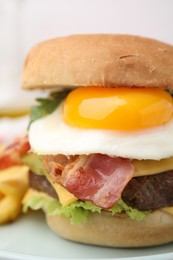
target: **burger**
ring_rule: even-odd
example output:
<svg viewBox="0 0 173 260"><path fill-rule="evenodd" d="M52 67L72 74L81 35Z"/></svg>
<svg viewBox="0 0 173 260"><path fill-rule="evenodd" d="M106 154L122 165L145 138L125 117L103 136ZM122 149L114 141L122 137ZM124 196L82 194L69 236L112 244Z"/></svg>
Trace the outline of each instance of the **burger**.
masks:
<svg viewBox="0 0 173 260"><path fill-rule="evenodd" d="M41 43L32 48L27 57L24 66L22 76L22 87L27 90L45 90L49 93L47 98L37 98L37 104L32 108L28 134L31 150L21 158L30 168L30 187L23 200L24 212L29 208L36 210L43 209L49 227L60 236L66 239L82 243L113 247L143 247L163 244L173 241L173 111L173 100L171 95L173 87L173 46L153 39L130 35L93 34L91 35L73 35L49 40Z"/></svg>

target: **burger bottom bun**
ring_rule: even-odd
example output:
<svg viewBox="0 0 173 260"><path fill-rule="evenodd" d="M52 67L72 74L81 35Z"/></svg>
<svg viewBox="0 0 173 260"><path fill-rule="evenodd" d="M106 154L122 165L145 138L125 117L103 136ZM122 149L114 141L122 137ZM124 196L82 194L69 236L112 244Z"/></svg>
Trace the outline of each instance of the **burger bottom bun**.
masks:
<svg viewBox="0 0 173 260"><path fill-rule="evenodd" d="M115 247L143 247L164 244L173 241L173 216L160 210L157 210L147 216L145 220L141 221L136 221L132 220L125 214L121 214L114 216L106 213L102 214L96 213L91 213L87 222L83 224L71 224L70 219L64 216L46 216L47 222L49 226L55 233L64 238L69 240L87 244L91 244L100 246Z"/></svg>

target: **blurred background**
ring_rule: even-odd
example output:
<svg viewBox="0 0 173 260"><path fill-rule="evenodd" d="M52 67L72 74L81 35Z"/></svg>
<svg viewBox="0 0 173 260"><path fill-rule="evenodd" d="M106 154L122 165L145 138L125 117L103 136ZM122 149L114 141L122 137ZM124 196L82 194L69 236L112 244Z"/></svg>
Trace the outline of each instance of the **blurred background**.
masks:
<svg viewBox="0 0 173 260"><path fill-rule="evenodd" d="M30 48L38 42L47 39L70 34L99 33L117 33L134 34L158 39L168 43L173 44L173 0L0 0L0 91L0 117L19 115L26 112L33 102L36 96L44 95L44 93L26 93L20 89L20 82L22 66L25 57Z"/></svg>

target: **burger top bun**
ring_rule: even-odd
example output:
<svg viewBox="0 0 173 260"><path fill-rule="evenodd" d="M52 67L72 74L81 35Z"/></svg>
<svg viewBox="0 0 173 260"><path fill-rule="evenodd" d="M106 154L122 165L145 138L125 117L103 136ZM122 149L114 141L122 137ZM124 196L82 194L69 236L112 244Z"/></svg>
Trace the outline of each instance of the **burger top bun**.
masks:
<svg viewBox="0 0 173 260"><path fill-rule="evenodd" d="M127 86L141 87L157 87L173 89L173 46L152 39L129 35L93 34L91 35L74 35L53 39L40 43L31 50L26 59L24 66L22 78L22 87L25 89L41 89L60 90L63 88L69 88L85 86L123 87Z"/></svg>

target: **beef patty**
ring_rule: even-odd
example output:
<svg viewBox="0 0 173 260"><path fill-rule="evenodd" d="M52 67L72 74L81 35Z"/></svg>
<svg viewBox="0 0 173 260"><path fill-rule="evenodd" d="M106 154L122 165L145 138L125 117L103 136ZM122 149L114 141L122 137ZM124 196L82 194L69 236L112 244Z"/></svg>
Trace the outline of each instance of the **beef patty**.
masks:
<svg viewBox="0 0 173 260"><path fill-rule="evenodd" d="M55 190L51 184L49 182L45 176L41 175L37 175L30 171L29 174L29 186L38 191L47 193L49 195L55 198L57 198L57 194Z"/></svg>
<svg viewBox="0 0 173 260"><path fill-rule="evenodd" d="M123 192L122 197L123 200L126 204L131 206L140 210L158 209L159 208L167 206L173 206L173 170L162 173L148 176L135 177L131 179L125 188Z"/></svg>
<svg viewBox="0 0 173 260"><path fill-rule="evenodd" d="M126 186L122 194L122 198L125 203L130 206L137 209L141 210L152 210L167 206L173 206L173 170L162 173L148 176L136 177L132 178ZM56 198L57 194L52 186L47 180L45 176L39 176L30 172L30 186L37 190L45 192L51 196Z"/></svg>

